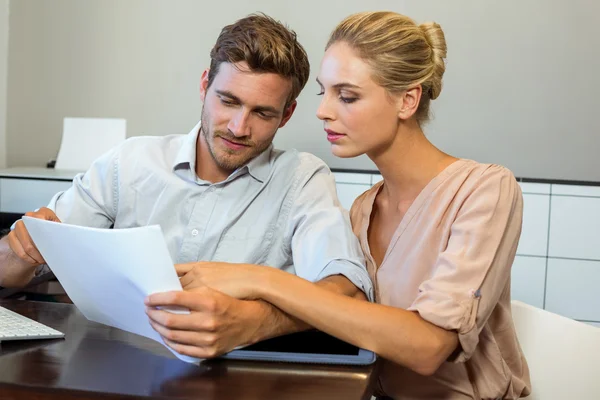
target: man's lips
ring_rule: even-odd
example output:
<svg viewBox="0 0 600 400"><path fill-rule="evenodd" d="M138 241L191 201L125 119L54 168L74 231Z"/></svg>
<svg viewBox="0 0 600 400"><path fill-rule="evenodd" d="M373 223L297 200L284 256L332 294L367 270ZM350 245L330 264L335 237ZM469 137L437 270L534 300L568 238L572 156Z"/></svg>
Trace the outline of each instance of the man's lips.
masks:
<svg viewBox="0 0 600 400"><path fill-rule="evenodd" d="M249 147L249 145L242 143L232 141L224 137L220 136L219 136L223 141L227 147L238 150L247 147Z"/></svg>

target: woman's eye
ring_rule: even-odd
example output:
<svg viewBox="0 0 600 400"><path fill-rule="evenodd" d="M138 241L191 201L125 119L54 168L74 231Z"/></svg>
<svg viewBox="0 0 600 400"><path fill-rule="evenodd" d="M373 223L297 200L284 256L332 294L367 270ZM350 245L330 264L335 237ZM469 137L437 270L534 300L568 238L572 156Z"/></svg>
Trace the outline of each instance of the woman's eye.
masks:
<svg viewBox="0 0 600 400"><path fill-rule="evenodd" d="M346 97L340 96L340 100L347 104L355 102L358 98L354 97Z"/></svg>

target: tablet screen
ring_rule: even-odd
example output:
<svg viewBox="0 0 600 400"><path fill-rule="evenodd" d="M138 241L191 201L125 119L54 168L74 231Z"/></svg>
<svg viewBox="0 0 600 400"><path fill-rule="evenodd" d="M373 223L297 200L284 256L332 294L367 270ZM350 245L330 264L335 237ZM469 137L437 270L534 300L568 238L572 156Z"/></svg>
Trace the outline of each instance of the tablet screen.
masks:
<svg viewBox="0 0 600 400"><path fill-rule="evenodd" d="M236 351L251 351L274 352L297 353L344 355L357 356L360 349L353 345L347 343L325 333L314 330L299 332L269 339L246 347Z"/></svg>

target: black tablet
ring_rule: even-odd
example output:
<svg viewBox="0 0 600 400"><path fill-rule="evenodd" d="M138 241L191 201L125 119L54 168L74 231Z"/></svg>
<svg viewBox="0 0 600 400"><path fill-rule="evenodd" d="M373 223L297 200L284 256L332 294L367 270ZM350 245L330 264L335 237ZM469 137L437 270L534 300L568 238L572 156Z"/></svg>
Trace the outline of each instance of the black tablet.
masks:
<svg viewBox="0 0 600 400"><path fill-rule="evenodd" d="M308 363L364 365L372 364L376 359L376 355L372 352L347 343L320 331L310 330L273 338L242 348L231 351L222 357L228 359Z"/></svg>

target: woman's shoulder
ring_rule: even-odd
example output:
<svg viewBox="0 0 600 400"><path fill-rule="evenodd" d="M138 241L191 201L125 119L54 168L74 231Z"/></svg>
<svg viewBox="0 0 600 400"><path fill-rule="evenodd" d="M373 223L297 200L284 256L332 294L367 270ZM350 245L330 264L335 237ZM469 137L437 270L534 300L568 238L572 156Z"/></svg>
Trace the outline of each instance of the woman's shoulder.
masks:
<svg viewBox="0 0 600 400"><path fill-rule="evenodd" d="M491 163L484 163L468 159L464 161L469 165L471 169L477 172L482 176L506 177L507 178L516 180L511 170L503 165Z"/></svg>
<svg viewBox="0 0 600 400"><path fill-rule="evenodd" d="M498 164L487 163L483 163L468 159L461 159L462 167L457 170L453 175L452 180L459 182L460 186L463 190L475 190L484 186L489 187L493 187L497 185L499 189L504 188L519 188L519 185L512 171L506 167Z"/></svg>
<svg viewBox="0 0 600 400"><path fill-rule="evenodd" d="M456 173L439 195L452 197L452 204L459 205L464 212L475 209L496 212L500 208L508 208L514 211L522 209L522 192L519 183L510 169L498 164L481 163L471 160L466 160L462 170Z"/></svg>

